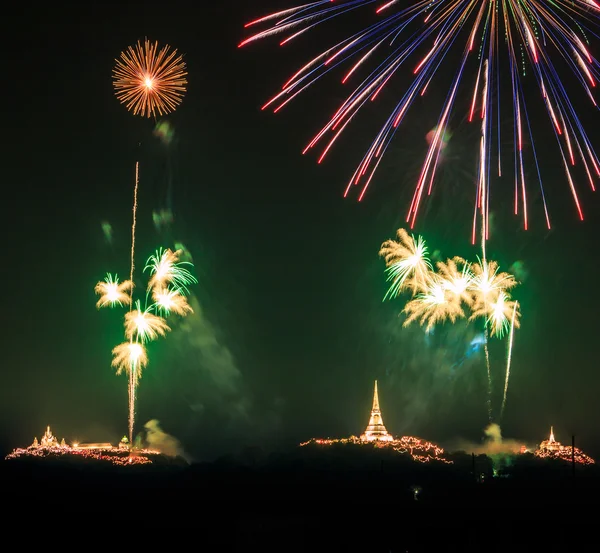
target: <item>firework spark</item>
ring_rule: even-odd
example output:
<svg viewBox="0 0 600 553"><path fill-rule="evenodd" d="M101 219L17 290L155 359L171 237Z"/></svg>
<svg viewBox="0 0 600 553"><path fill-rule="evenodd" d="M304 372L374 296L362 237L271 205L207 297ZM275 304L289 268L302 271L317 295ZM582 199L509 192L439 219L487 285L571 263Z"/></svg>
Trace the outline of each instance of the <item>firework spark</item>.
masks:
<svg viewBox="0 0 600 553"><path fill-rule="evenodd" d="M104 280L97 283L95 287L95 293L101 296L100 297L96 304L98 308L106 307L108 306L113 307L117 305L121 306L130 305L131 301L130 292L132 288L132 281L130 280L119 282L118 276L114 276L108 273Z"/></svg>
<svg viewBox="0 0 600 553"><path fill-rule="evenodd" d="M475 203L481 210L487 239L487 220L490 207L489 174L502 175L504 129L500 129L501 113L510 113L512 125L509 135L513 168L514 210L522 216L524 227L528 227L528 209L531 184L539 187L546 223L550 227L546 198L529 109L532 93L551 124L557 145L557 153L579 218L584 219L574 166L580 163L582 176L593 191L600 172L600 162L561 76L565 70L571 73L576 87L596 106L593 90L600 75L600 64L588 49L588 36L598 36L600 5L592 0L488 0L418 0L406 3L395 0L352 0L340 1L318 0L259 18L245 26L270 25L240 42L240 47L277 34L282 46L321 25L359 10L377 5L375 20L341 41L333 43L292 75L277 94L262 107L278 111L326 74L343 64L342 84L358 79L332 117L305 147L303 154L324 141L319 164L363 106L374 100L393 78L407 86L361 160L347 186L345 197L353 186L360 186L359 201L363 198L396 131L417 99L426 93L430 85L442 87L446 92L434 133L428 139L429 144L406 218L412 229L424 198L431 194L441 153L461 97L470 98L465 108L469 120L482 119L481 147L474 149L478 173ZM451 52L458 54L451 79L445 83L442 71ZM533 166L534 182L529 184L527 165ZM400 72L412 62L408 73Z"/></svg>
<svg viewBox="0 0 600 553"><path fill-rule="evenodd" d="M148 117L167 114L175 110L181 102L186 91L186 66L181 55L177 55L177 50L171 51L170 46L166 45L159 50L158 42L152 43L146 38L143 46L138 42L135 47L129 46L127 50L122 52L113 70L113 82L117 98L133 114Z"/></svg>
<svg viewBox="0 0 600 553"><path fill-rule="evenodd" d="M456 256L444 262L440 261L436 264L439 276L441 280L444 291L450 295L451 300L459 304L463 303L470 307L472 303L472 297L471 288L474 278L470 264L461 257Z"/></svg>
<svg viewBox="0 0 600 553"><path fill-rule="evenodd" d="M492 421L492 404L491 400L492 380L488 344L488 337L502 338L510 329L510 340L508 355L504 397L508 386L514 329L520 326L519 302L511 299L508 291L515 287L518 283L512 274L500 271L498 262L485 259L485 243L482 239L483 259L478 259L477 263L470 263L458 256L436 263L436 272L430 264L422 263L423 257L419 257L423 271L418 280L420 284L419 291L415 295L415 288L393 281L383 300L397 297L404 291L410 292L412 297L405 305L402 311L406 316L403 324L404 328L417 321L429 333L438 325L448 321L452 323L468 315L468 322L481 318L485 319L484 336L484 346L488 385L487 403L489 420ZM401 228L396 235L403 238L397 242L390 240L384 242L379 253L386 261L386 274L399 260L404 261L414 254L417 241ZM420 237L418 242L425 244ZM505 402L504 398L502 406L503 412ZM408 270L407 277L412 274Z"/></svg>
<svg viewBox="0 0 600 553"><path fill-rule="evenodd" d="M177 289L170 289L165 287L161 288L158 287L153 290L152 296L158 311L162 313L166 316L173 314L183 316L193 312L193 310L189 304L187 298Z"/></svg>
<svg viewBox="0 0 600 553"><path fill-rule="evenodd" d="M141 343L133 342L125 342L112 349L113 357L112 365L116 370L116 374L119 375L123 372L128 373L132 372L137 382L141 376L141 370L147 366L148 362L148 356L145 348Z"/></svg>
<svg viewBox="0 0 600 553"><path fill-rule="evenodd" d="M427 248L422 237L415 238L409 235L405 229L401 228L397 231L398 240L386 240L380 248L379 255L384 258L386 265L387 280L392 282L383 300L396 298L405 291L409 291L413 297L406 305L403 311L407 314L404 327L417 320L429 333L434 325L448 320L453 322L466 316L465 307L471 311L469 320L484 318L492 336L502 337L508 329L510 317L516 304L507 292L518 284L515 278L511 273L500 271L498 262L478 259L477 263L470 263L458 256L436 263L437 272L433 267L427 256ZM514 324L518 329L520 314L517 310Z"/></svg>
<svg viewBox="0 0 600 553"><path fill-rule="evenodd" d="M473 311L482 314L489 314L489 306L497 303L501 294L504 294L518 284L515 277L509 273L500 271L497 261L489 261L478 259L478 263L471 265L473 276L471 290L473 294Z"/></svg>
<svg viewBox="0 0 600 553"><path fill-rule="evenodd" d="M129 305L129 310L124 317L125 337L129 340L113 348L112 366L116 369L116 374L126 373L128 378L129 422L129 442L133 443L133 432L135 416L136 392L143 370L148 365L148 355L144 344L165 335L171 329L164 317L173 314L184 316L193 312L184 294L188 291L186 285L198 282L187 267L181 267L192 263L179 261L180 252L161 248L147 260L146 267L150 269L152 276L146 294L146 303L143 308L139 298L134 304L128 291L133 291L132 281L120 282L109 274L104 282L99 282L96 286L95 291L102 295L99 305ZM149 303L150 296L154 303Z"/></svg>
<svg viewBox="0 0 600 553"><path fill-rule="evenodd" d="M144 271L149 270L151 277L148 283L148 289L162 288L169 284L174 286L183 291L187 291L187 286L198 282L187 267L192 265L191 262L180 261L181 250L173 251L169 249L163 249L161 248L148 259Z"/></svg>
<svg viewBox="0 0 600 553"><path fill-rule="evenodd" d="M383 243L378 254L385 259L386 265L387 280L393 282L383 300L396 297L408 288L414 295L419 292L426 292L428 284L428 276L433 268L428 257L428 249L423 238L409 235L405 229L401 228L397 231L397 240L388 240Z"/></svg>
<svg viewBox="0 0 600 553"><path fill-rule="evenodd" d="M136 300L136 310L132 310L125 314L125 335L129 340L144 343L155 340L160 336L165 336L170 329L166 322L162 317L155 315L152 311L152 306L145 309L141 308L140 300Z"/></svg>
<svg viewBox="0 0 600 553"><path fill-rule="evenodd" d="M520 323L519 321L520 313L517 308L518 302L511 300L509 295L505 292L501 290L493 301L486 303L478 303L471 316L471 319L482 317L486 318L486 324L489 325L490 332L490 336L495 336L502 338L511 326L511 318L513 327L520 328Z"/></svg>
<svg viewBox="0 0 600 553"><path fill-rule="evenodd" d="M405 326L410 325L413 321L418 320L421 326L425 326L425 330L429 333L433 328L437 324L448 320L453 323L459 318L463 318L465 314L460 302L456 301L455 295L450 292L446 289L444 281L440 279L437 275L433 274L429 278L427 288L425 292L417 294L417 296L406 304L403 311L407 316L403 324Z"/></svg>

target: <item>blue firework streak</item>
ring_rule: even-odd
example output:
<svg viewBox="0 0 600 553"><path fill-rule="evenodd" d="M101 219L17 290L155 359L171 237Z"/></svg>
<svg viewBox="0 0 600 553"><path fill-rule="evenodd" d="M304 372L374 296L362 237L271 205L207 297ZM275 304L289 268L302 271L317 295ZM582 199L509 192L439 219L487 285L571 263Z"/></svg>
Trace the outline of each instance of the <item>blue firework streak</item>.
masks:
<svg viewBox="0 0 600 553"><path fill-rule="evenodd" d="M546 224L551 226L533 132L526 102L525 76L530 77L538 93L536 101L546 112L554 130L559 155L578 216L584 218L573 166L579 163L592 191L600 174L600 163L563 82L561 73L569 74L597 108L592 90L600 76L600 65L588 50L588 36L599 37L600 5L594 0L419 0L411 2L368 0L320 0L274 13L248 23L246 27L268 25L264 29L241 42L240 47L274 35L281 35L281 46L344 14L363 9L374 9L377 15L375 22L325 49L288 79L279 93L264 105L278 111L323 76L343 65L342 83L349 83L367 68L371 70L351 91L335 113L310 142L304 152L323 142L320 163L363 105L373 100L402 67L411 64L412 78L358 165L345 191L345 197L353 186L360 186L359 201L363 198L393 137L416 98L423 95L435 79L449 52L456 50L460 55L432 136L407 214L407 220L413 228L422 200L431 193L456 100L466 85L469 102L468 119L481 121L481 142L476 154L478 170L473 228L474 241L478 216L487 239L491 169L500 177L502 173L500 110L511 112L512 126L511 136L514 191L514 211L522 216L524 227L528 226L528 197L531 184L539 187ZM535 183L526 182L526 153L535 168ZM501 93L501 82L511 91L508 95ZM530 142L524 153L523 141Z"/></svg>
<svg viewBox="0 0 600 553"><path fill-rule="evenodd" d="M485 335L480 333L475 336L469 343L465 352L463 356L459 359L451 366L451 370L453 371L457 368L463 365L463 363L469 359L475 354L481 350L485 343Z"/></svg>

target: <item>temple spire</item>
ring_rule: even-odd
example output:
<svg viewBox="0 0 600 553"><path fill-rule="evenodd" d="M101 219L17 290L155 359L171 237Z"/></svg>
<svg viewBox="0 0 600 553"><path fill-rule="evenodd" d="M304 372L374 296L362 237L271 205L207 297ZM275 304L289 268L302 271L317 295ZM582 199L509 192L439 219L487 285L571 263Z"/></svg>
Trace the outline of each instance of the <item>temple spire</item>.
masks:
<svg viewBox="0 0 600 553"><path fill-rule="evenodd" d="M378 393L377 381L375 379L372 409L368 425L364 433L361 437L361 441L393 441L393 436L388 433L383 423L379 402Z"/></svg>
<svg viewBox="0 0 600 553"><path fill-rule="evenodd" d="M378 393L377 380L375 380L374 391L373 402L372 411L376 411L380 412L379 402Z"/></svg>
<svg viewBox="0 0 600 553"><path fill-rule="evenodd" d="M551 426L550 437L549 435L549 440L548 440L550 443L555 442L555 439L553 431L553 426Z"/></svg>

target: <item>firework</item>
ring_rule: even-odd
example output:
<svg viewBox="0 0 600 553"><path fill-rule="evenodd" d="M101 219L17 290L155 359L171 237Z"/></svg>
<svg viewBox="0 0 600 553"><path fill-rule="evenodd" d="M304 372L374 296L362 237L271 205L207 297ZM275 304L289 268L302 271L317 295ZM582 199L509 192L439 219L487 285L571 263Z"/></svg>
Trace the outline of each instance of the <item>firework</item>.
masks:
<svg viewBox="0 0 600 553"><path fill-rule="evenodd" d="M170 330L170 328L162 317L155 315L152 311L153 305L145 309L141 308L140 300L136 300L136 309L125 314L125 335L129 340L144 343L157 339L160 336L165 336L166 332Z"/></svg>
<svg viewBox="0 0 600 553"><path fill-rule="evenodd" d="M112 349L113 357L112 365L116 370L116 374L119 375L123 372L129 373L133 373L136 383L141 376L141 370L147 366L148 362L148 358L146 349L142 344L135 342L125 342Z"/></svg>
<svg viewBox="0 0 600 553"><path fill-rule="evenodd" d="M459 304L463 303L470 307L472 303L472 298L471 287L473 282L474 276L471 270L471 265L461 257L456 256L444 262L439 260L436 265L439 277L441 280L443 289L451 301Z"/></svg>
<svg viewBox="0 0 600 553"><path fill-rule="evenodd" d="M424 95L430 85L441 87L446 91L435 128L428 138L429 144L406 218L412 229L424 197L431 194L441 153L451 132L451 122L461 96L469 99L465 111L469 121L481 118L481 141L474 160L479 168L475 202L483 217L486 237L489 208L489 174L502 175L504 131L499 124L505 112L513 122L508 138L515 147L511 152L514 188L514 210L522 216L526 229L528 225L528 202L531 186L526 177L526 164L536 165L534 185L539 186L547 227L550 223L534 134L528 109L532 90L526 83L531 80L537 102L547 115L556 139L557 151L579 217L583 219L580 194L575 185L574 165L580 164L591 189L595 190L595 180L600 174L600 163L561 77L562 66L573 74L580 89L596 107L592 91L600 75L600 65L587 48L588 36L597 35L600 18L600 6L595 0L494 0L486 1L418 0L414 2L363 0L332 1L318 0L269 15L248 23L246 27L268 25L240 43L240 47L277 34L281 47L320 25L351 12L376 7L374 21L341 41L333 43L297 70L284 84L281 90L262 107L278 111L326 74L343 64L342 84L358 79L332 117L306 146L303 153L323 142L320 163L366 102L375 100L392 79L408 84L350 178L344 196L355 186L360 186L359 201L363 198L395 133L417 98ZM451 52L458 54L457 63L451 68L454 76L446 83L440 69L449 63L444 61ZM408 64L408 72L401 73Z"/></svg>
<svg viewBox="0 0 600 553"><path fill-rule="evenodd" d="M180 261L181 250L173 251L169 249L164 250L161 248L148 259L144 271L149 270L151 277L148 283L148 289L162 288L166 285L171 284L181 290L187 291L187 286L198 282L186 266L191 266L191 262L184 261Z"/></svg>
<svg viewBox="0 0 600 553"><path fill-rule="evenodd" d="M152 296L158 311L166 316L173 314L183 316L193 312L193 311L186 298L179 289L171 289L164 287L156 287L153 291Z"/></svg>
<svg viewBox="0 0 600 553"><path fill-rule="evenodd" d="M403 323L405 327L409 325L417 319L421 325L425 327L426 332L430 332L435 325L441 322L448 320L453 323L459 318L463 318L465 314L460 302L456 300L456 296L447 290L442 279L433 273L428 280L428 285L426 291L417 295L414 299L410 300L405 306L403 311L408 315Z"/></svg>
<svg viewBox="0 0 600 553"><path fill-rule="evenodd" d="M491 336L503 337L512 325L518 329L520 325L519 321L520 313L517 309L518 302L511 300L509 295L505 291L500 291L497 295L494 301L487 303L479 303L476 309L474 307L471 318L486 317L486 322L489 327Z"/></svg>
<svg viewBox="0 0 600 553"><path fill-rule="evenodd" d="M501 408L500 417L502 419L506 403L511 364L512 360L512 353L514 334L514 329L516 325L516 319L518 304L515 300L511 319L509 339L507 355L507 361L505 375L505 382L504 386L503 399Z"/></svg>
<svg viewBox="0 0 600 553"><path fill-rule="evenodd" d="M473 295L473 311L483 315L489 315L489 306L497 303L501 294L505 294L517 284L515 277L509 273L500 271L498 263L494 261L489 261L478 259L478 263L472 265L473 278L470 289Z"/></svg>
<svg viewBox="0 0 600 553"><path fill-rule="evenodd" d="M158 42L152 43L146 39L143 46L138 42L135 47L129 46L126 51L122 52L113 70L113 82L117 98L133 114L148 117L167 114L175 110L181 102L186 91L186 66L181 55L177 55L177 50L171 50L170 46L166 45L159 49Z"/></svg>
<svg viewBox="0 0 600 553"><path fill-rule="evenodd" d="M401 228L396 233L398 240L386 240L381 246L379 255L385 259L387 279L391 284L383 299L394 299L407 290L413 297L406 304L403 311L407 316L403 326L408 326L417 320L429 333L434 326L447 320L453 323L458 319L466 316L465 309L470 311L469 320L484 318L490 335L502 338L510 326L511 315L517 304L510 297L508 291L518 284L513 274L501 271L497 262L478 259L477 263L470 263L458 256L436 263L436 272L427 256L427 248L422 237L416 239ZM513 323L518 329L520 313L516 310Z"/></svg>
<svg viewBox="0 0 600 553"><path fill-rule="evenodd" d="M133 431L135 415L136 392L143 370L149 362L146 344L166 335L171 329L165 318L170 315L187 316L192 310L184 294L188 292L186 285L198 282L185 265L192 266L191 262L179 261L180 252L161 248L147 260L145 269L150 269L151 275L143 307L140 298L133 302L130 294L125 293L134 289L131 281L120 282L109 274L104 281L97 283L95 290L102 296L97 305L129 305L129 309L124 316L125 337L127 341L115 347L112 351L113 356L112 365L116 370L117 375L124 373L128 376L129 420L129 441L133 444Z"/></svg>
<svg viewBox="0 0 600 553"><path fill-rule="evenodd" d="M406 327L417 321L429 334L436 325L448 322L453 323L468 316L469 321L481 318L485 319L484 336L484 347L488 384L487 403L489 420L492 421L492 376L489 356L488 337L502 338L510 328L510 338L502 411L504 407L510 371L514 330L520 326L519 302L512 300L509 293L518 283L512 274L501 271L496 261L488 261L485 257L484 227L482 224L482 244L483 258L472 264L458 256L436 263L436 271L426 258L427 250L423 239L410 237L404 229L397 230L398 241L388 240L383 243L379 253L386 261L387 281L393 281L383 299L397 298L404 291L411 292L411 297L402 310L406 317L402 326ZM419 266L419 276L415 279L414 266ZM418 286L406 284L417 282Z"/></svg>
<svg viewBox="0 0 600 553"><path fill-rule="evenodd" d="M379 255L384 258L387 266L386 271L388 276L387 280L392 282L384 299L396 297L408 288L414 294L425 291L427 287L428 276L432 269L431 263L428 257L428 249L425 242L421 236L416 238L408 233L405 229L401 228L396 232L397 240L388 240L383 243L380 249Z"/></svg>
<svg viewBox="0 0 600 553"><path fill-rule="evenodd" d="M104 281L101 281L96 284L95 289L96 294L101 296L97 302L97 307L100 308L108 306L113 307L117 305L122 306L131 304L131 298L130 294L132 287L132 280L126 280L120 283L117 275L113 276L109 273L108 273Z"/></svg>

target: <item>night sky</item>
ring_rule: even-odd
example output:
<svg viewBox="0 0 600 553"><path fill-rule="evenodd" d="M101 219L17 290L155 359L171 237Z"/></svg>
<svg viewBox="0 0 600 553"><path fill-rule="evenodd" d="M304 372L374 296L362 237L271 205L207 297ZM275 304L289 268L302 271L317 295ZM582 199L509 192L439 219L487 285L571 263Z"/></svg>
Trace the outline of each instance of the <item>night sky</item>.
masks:
<svg viewBox="0 0 600 553"><path fill-rule="evenodd" d="M310 54L328 46L323 33L282 50L275 39L238 50L245 22L287 3L234 1L207 3L200 18L197 7L105 6L8 15L5 23L16 39L4 49L3 232L3 353L0 410L0 445L3 455L40 437L47 425L66 441L118 441L127 431L127 379L111 369L111 349L122 341L122 310L97 310L94 285L109 272L128 277L135 162L141 162L136 242L136 282L144 282L143 263L158 248L182 242L192 255L199 284L192 286L194 315L174 325L170 334L149 346L150 361L138 389L136 432L149 420L158 420L163 431L177 438L192 459L211 459L255 445L268 452L314 437L359 435L367 424L374 380L378 378L384 423L394 435L416 435L448 446L460 439L481 442L487 421L485 364L482 351L468 352L469 342L482 330L473 323L446 324L428 338L419 326L402 329L403 299L382 303L387 286L379 246L402 226L426 147L425 135L435 124L444 89L417 103L404 131L398 134L363 203L342 195L347 182L388 112L400 86L392 84L380 101L369 105L323 165L301 151L345 96L338 78L328 78L277 115L259 109ZM598 335L598 239L600 198L578 180L586 220L579 221L552 141L548 121L532 115L554 228L545 229L536 181L531 177L530 229L512 214L512 154L507 152L506 175L492 184L492 234L486 253L521 279L513 295L521 302L522 328L516 332L507 406L501 425L503 436L533 444L545 439L552 424L558 440L569 443L573 434L583 451L600 458ZM146 37L177 48L188 66L188 91L180 107L167 118L177 137L169 152L152 133L155 121L132 115L114 96L111 71L120 51ZM444 259L458 254L475 261L480 249L470 243L477 131L457 118L448 148L449 158L415 228ZM493 339L490 344L496 415L501 399L507 342ZM151 212L162 207L169 185L173 196L174 223L169 235L157 233ZM581 112L593 142L600 148L600 114L584 105ZM101 231L105 220L114 229L111 243ZM591 51L600 56L598 41Z"/></svg>

